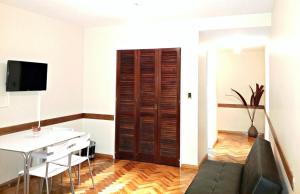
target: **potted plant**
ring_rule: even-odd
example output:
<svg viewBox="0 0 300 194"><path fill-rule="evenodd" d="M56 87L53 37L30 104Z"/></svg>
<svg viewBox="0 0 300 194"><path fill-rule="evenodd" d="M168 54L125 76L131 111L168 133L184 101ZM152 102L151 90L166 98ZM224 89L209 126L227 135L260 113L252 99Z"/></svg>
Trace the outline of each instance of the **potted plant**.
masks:
<svg viewBox="0 0 300 194"><path fill-rule="evenodd" d="M233 95L239 100L240 100L245 107L246 109L251 122L251 125L248 131L248 136L253 137L257 137L258 133L257 129L256 128L253 124L255 116L256 110L258 107L262 96L264 92L264 86L262 85L256 84L256 90L254 91L252 87L249 84L250 89L252 93L249 105L248 105L246 100L245 99L239 92L234 89L230 89L238 96ZM254 109L253 110L251 113L250 109Z"/></svg>

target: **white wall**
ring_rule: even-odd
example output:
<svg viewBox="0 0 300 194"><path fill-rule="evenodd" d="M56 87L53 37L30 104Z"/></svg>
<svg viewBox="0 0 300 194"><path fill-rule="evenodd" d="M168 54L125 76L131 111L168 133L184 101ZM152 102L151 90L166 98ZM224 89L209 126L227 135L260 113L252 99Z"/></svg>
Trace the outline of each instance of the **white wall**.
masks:
<svg viewBox="0 0 300 194"><path fill-rule="evenodd" d="M42 91L41 115L41 119L44 119L73 114L81 113L82 109L83 49L83 31L78 27L71 25L46 17L22 10L5 5L0 4L0 61L1 69L6 69L6 63L8 59L17 60L25 60L43 62L48 63L48 76L47 91ZM8 126L35 121L37 117L37 92L10 92L10 101L7 107L0 108L0 127ZM0 168L1 174L0 179L0 183L2 183L16 177L19 168L23 160L12 153L8 154L0 150ZM4 87L5 71L2 71L1 78L2 90ZM81 120L71 126L81 129ZM0 95L0 98L6 98Z"/></svg>
<svg viewBox="0 0 300 194"><path fill-rule="evenodd" d="M208 148L208 144L207 139L208 141L207 118L207 51L203 50L204 51L200 51L199 56L198 78L198 88L199 86L198 93L198 112L199 110L198 119L198 162L200 163L205 157L207 153Z"/></svg>
<svg viewBox="0 0 300 194"><path fill-rule="evenodd" d="M255 91L255 83L265 85L265 50L262 46L261 48L245 48L241 50L240 54L235 53L233 49L219 49L216 54L217 64L217 103L234 104L242 104L239 100L232 96L227 95L233 95L231 88L232 88L240 92L246 99L247 103L250 103L250 97L252 94L249 86L250 84ZM217 112L217 129L227 131L238 131L247 132L247 131L251 124L246 109L226 108L219 107ZM257 109L254 122L254 125L260 133L264 133L264 111ZM264 94L259 104L264 106ZM253 110L250 110L251 113Z"/></svg>
<svg viewBox="0 0 300 194"><path fill-rule="evenodd" d="M268 44L265 49L265 96L265 112L269 115L270 96L270 44ZM270 140L270 128L269 128L267 119L265 116L265 131L264 136L266 140Z"/></svg>
<svg viewBox="0 0 300 194"><path fill-rule="evenodd" d="M197 21L183 22L173 22L153 24L142 24L138 23L114 27L103 27L89 28L85 30L84 61L84 112L90 112L106 114L115 114L116 56L116 50L121 49L131 49L169 47L182 47L181 78L181 157L181 164L197 164L207 152L206 146L200 146L206 144L207 136L201 136L198 134L206 134L206 122L199 123L203 118L198 123L198 114L205 116L206 107L201 105L206 104L203 91L205 91L204 85L200 86L200 96L198 97L198 81L201 81L198 76L198 58L199 30L234 28L244 28L270 25L270 14L259 14L255 15L233 16L208 19L202 19ZM85 120L85 126L98 133L97 137L107 140L101 144L105 149L99 148L99 152L110 154L114 154L114 151L109 147L114 144L114 121L107 125L107 121L95 121ZM207 70L204 63L200 71L201 75ZM192 92L192 99L187 98L187 92ZM198 99L202 99L200 107L198 107ZM106 141L110 145L104 145Z"/></svg>
<svg viewBox="0 0 300 194"><path fill-rule="evenodd" d="M163 26L148 26L134 25L130 26L103 28L93 28L85 30L85 60L84 99L84 111L109 114L115 114L116 56L116 50L121 49L156 48L181 47L182 56L181 71L181 163L198 164L198 157L197 152L198 144L197 140L198 134L198 124L197 120L198 116L197 107L198 107L197 72L197 54L198 32L192 30L179 28L173 25ZM103 121L93 121L85 120L85 126L91 126L96 130L101 131L102 138L107 139L114 143L114 124L109 128L103 127ZM192 92L192 99L187 98L187 92ZM114 154L113 149L107 149L108 154ZM95 126L97 122L99 126Z"/></svg>
<svg viewBox="0 0 300 194"><path fill-rule="evenodd" d="M0 56L1 54L0 64L5 65L8 59L20 60L39 61L48 63L48 76L47 91L42 91L42 102L41 107L42 115L42 119L77 113L82 113L82 96L83 40L83 34L81 29L75 26L69 25L62 22L28 12L15 8L0 4ZM9 107L0 110L0 118L1 116L0 126L8 126L36 120L37 92L10 92L10 103Z"/></svg>
<svg viewBox="0 0 300 194"><path fill-rule="evenodd" d="M274 5L272 23L272 38L270 64L270 117L278 138L280 144L293 173L295 180L295 189L293 193L289 187L290 193L300 194L300 159L299 155L300 139L299 121L300 109L300 92L299 88L300 78L299 74L300 70L299 58L300 44L300 28L299 24L300 14L300 0L275 0Z"/></svg>
<svg viewBox="0 0 300 194"><path fill-rule="evenodd" d="M96 153L98 153L110 155L114 156L115 146L115 140L114 142L115 135L115 125L114 121L104 120L82 119L83 125L83 130L91 134L91 136L92 140L96 141Z"/></svg>
<svg viewBox="0 0 300 194"><path fill-rule="evenodd" d="M215 48L211 48L208 50L207 57L207 68L206 66L207 72L206 70L207 78L206 82L207 84L207 92L206 97L207 101L207 110L206 108L207 114L207 132L208 130L207 137L207 144L208 148L213 148L214 145L217 140L218 133L217 128L217 99L216 84L217 78L216 80L217 62L217 51Z"/></svg>

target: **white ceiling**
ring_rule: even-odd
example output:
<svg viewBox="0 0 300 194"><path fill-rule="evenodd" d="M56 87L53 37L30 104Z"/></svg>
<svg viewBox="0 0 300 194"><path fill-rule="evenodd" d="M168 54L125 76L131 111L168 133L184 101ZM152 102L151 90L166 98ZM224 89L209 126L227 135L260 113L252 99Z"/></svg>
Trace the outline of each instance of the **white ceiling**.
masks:
<svg viewBox="0 0 300 194"><path fill-rule="evenodd" d="M227 29L217 30L203 31L199 32L199 40L200 46L204 49L210 48L225 49L232 49L240 48L238 49L253 48L263 48L268 44L270 35L271 27L257 27L253 28Z"/></svg>
<svg viewBox="0 0 300 194"><path fill-rule="evenodd" d="M142 20L149 20L153 21L195 19L203 17L209 17L233 15L271 12L273 3L273 0L184 0L104 0L0 0L1 3L32 11L37 13L86 26L95 25L100 25L117 24L137 19Z"/></svg>

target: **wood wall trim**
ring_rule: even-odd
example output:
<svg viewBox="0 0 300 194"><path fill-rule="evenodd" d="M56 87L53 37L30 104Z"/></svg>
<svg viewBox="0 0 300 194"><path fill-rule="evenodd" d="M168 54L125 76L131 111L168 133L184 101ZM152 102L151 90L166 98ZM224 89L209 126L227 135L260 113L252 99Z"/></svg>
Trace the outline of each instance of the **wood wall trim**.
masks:
<svg viewBox="0 0 300 194"><path fill-rule="evenodd" d="M91 113L78 113L80 114L76 114L58 117L49 119L41 120L41 125L42 127L52 125L70 121L81 119L83 118L88 119L108 120L114 120L114 115L99 114ZM3 135L16 132L30 129L33 126L37 126L38 124L37 120L32 122L24 123L22 124L4 127L0 128L0 135Z"/></svg>
<svg viewBox="0 0 300 194"><path fill-rule="evenodd" d="M294 190L293 174L291 170L287 160L283 152L282 147L281 147L279 142L274 128L271 122L270 118L265 110L265 115L267 119L269 126L270 130L279 154L283 165L288 179L291 187Z"/></svg>
<svg viewBox="0 0 300 194"><path fill-rule="evenodd" d="M222 130L218 130L218 133L228 134L239 135L248 135L248 131L247 130L245 131L234 131ZM259 131L258 136L263 137L264 137L264 133L260 133Z"/></svg>
<svg viewBox="0 0 300 194"><path fill-rule="evenodd" d="M181 164L181 167L179 168L186 169L194 169L198 170L199 168L199 166L197 165L185 164Z"/></svg>
<svg viewBox="0 0 300 194"><path fill-rule="evenodd" d="M217 138L213 145L213 148L215 148L215 147L219 141L218 138L217 136Z"/></svg>
<svg viewBox="0 0 300 194"><path fill-rule="evenodd" d="M203 158L198 165L183 164L182 163L180 168L191 169L195 169L199 170L203 164L204 162L208 160L208 154L206 154Z"/></svg>
<svg viewBox="0 0 300 194"><path fill-rule="evenodd" d="M245 106L241 104L232 104L222 103L218 103L218 107L227 108L242 108L246 109L246 106ZM263 105L259 105L257 109L264 109L264 106ZM253 106L248 106L248 108L252 109L255 107Z"/></svg>
<svg viewBox="0 0 300 194"><path fill-rule="evenodd" d="M199 170L201 168L204 163L204 162L208 160L208 154L205 155L205 156L200 162L198 166Z"/></svg>
<svg viewBox="0 0 300 194"><path fill-rule="evenodd" d="M95 153L95 158L102 158L109 159L113 160L113 155L99 153Z"/></svg>
<svg viewBox="0 0 300 194"><path fill-rule="evenodd" d="M218 130L218 133L232 134L235 135L247 135L247 131L236 131L222 130Z"/></svg>
<svg viewBox="0 0 300 194"><path fill-rule="evenodd" d="M22 124L5 127L0 128L0 135L3 135L16 132L30 129L33 126L37 126L39 122L35 121L34 122L24 123ZM77 114L65 116L53 118L49 119L41 120L41 126L47 126L56 124L69 121L80 119L82 118L82 114L80 113L81 114Z"/></svg>
<svg viewBox="0 0 300 194"><path fill-rule="evenodd" d="M105 120L109 120L113 121L114 119L114 115L101 114L89 113L82 113L82 118L91 119Z"/></svg>
<svg viewBox="0 0 300 194"><path fill-rule="evenodd" d="M47 126L56 124L70 121L77 120L82 118L82 113L78 114L77 114L65 116L59 117L43 120L42 119L41 123L42 128L43 126Z"/></svg>
<svg viewBox="0 0 300 194"><path fill-rule="evenodd" d="M37 126L38 124L38 122L28 122L30 123L25 123L17 125L4 127L0 128L0 135L3 135L16 132L21 131L28 129L29 129L33 126Z"/></svg>

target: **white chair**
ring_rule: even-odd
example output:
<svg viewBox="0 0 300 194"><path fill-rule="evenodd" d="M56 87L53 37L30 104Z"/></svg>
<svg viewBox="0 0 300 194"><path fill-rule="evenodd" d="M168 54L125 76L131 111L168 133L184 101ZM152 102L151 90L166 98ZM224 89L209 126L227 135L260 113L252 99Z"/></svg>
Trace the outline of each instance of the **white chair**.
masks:
<svg viewBox="0 0 300 194"><path fill-rule="evenodd" d="M45 179L46 183L47 194L49 194L49 186L48 179L65 171L68 170L68 172L70 179L71 188L72 194L74 194L74 187L72 179L71 166L72 157L72 153L74 150L74 145L75 145L73 141L67 141L67 142L57 145L49 147L48 148L49 151L46 158L45 157L45 162L39 165L29 168L29 176L34 176L39 177L43 179ZM20 171L19 173L17 185L17 193L19 192L19 188L20 180L21 176L24 175L24 171ZM56 162L64 158L68 159L66 160L68 161L64 164L58 163ZM41 186L41 190L42 192L42 188Z"/></svg>
<svg viewBox="0 0 300 194"><path fill-rule="evenodd" d="M79 138L73 139L72 142L74 143L73 152L78 154L72 154L71 161L71 167L77 166L78 164L78 184L80 184L80 164L81 164L86 161L88 161L89 169L90 176L92 180L92 185L94 189L94 181L90 163L89 156L90 135L90 134L88 134ZM63 158L59 160L58 159L57 163L62 165L66 165L68 163L68 159L67 158ZM85 148L87 148L87 153L85 156L81 156L81 150Z"/></svg>
<svg viewBox="0 0 300 194"><path fill-rule="evenodd" d="M49 153L48 148L44 148L43 150L40 150L32 152L31 157L32 158L39 163L43 162L47 156L47 153ZM63 127L59 126L54 126L51 130L55 132L74 131L74 129L72 128ZM80 185L80 166L79 164L77 174L78 182ZM63 181L63 174L61 174L61 184ZM52 178L51 180L51 186L52 184ZM32 163L31 161L31 165L32 167ZM75 174L76 176L76 172L75 170Z"/></svg>
<svg viewBox="0 0 300 194"><path fill-rule="evenodd" d="M45 148L42 150L43 149L36 151L32 152L31 154L31 158L36 159L38 159L41 163L43 159L46 159L47 155L47 148ZM73 128L69 128L57 126L55 127L53 127L52 130L55 131L74 131L74 129ZM32 167L32 162L31 165Z"/></svg>

